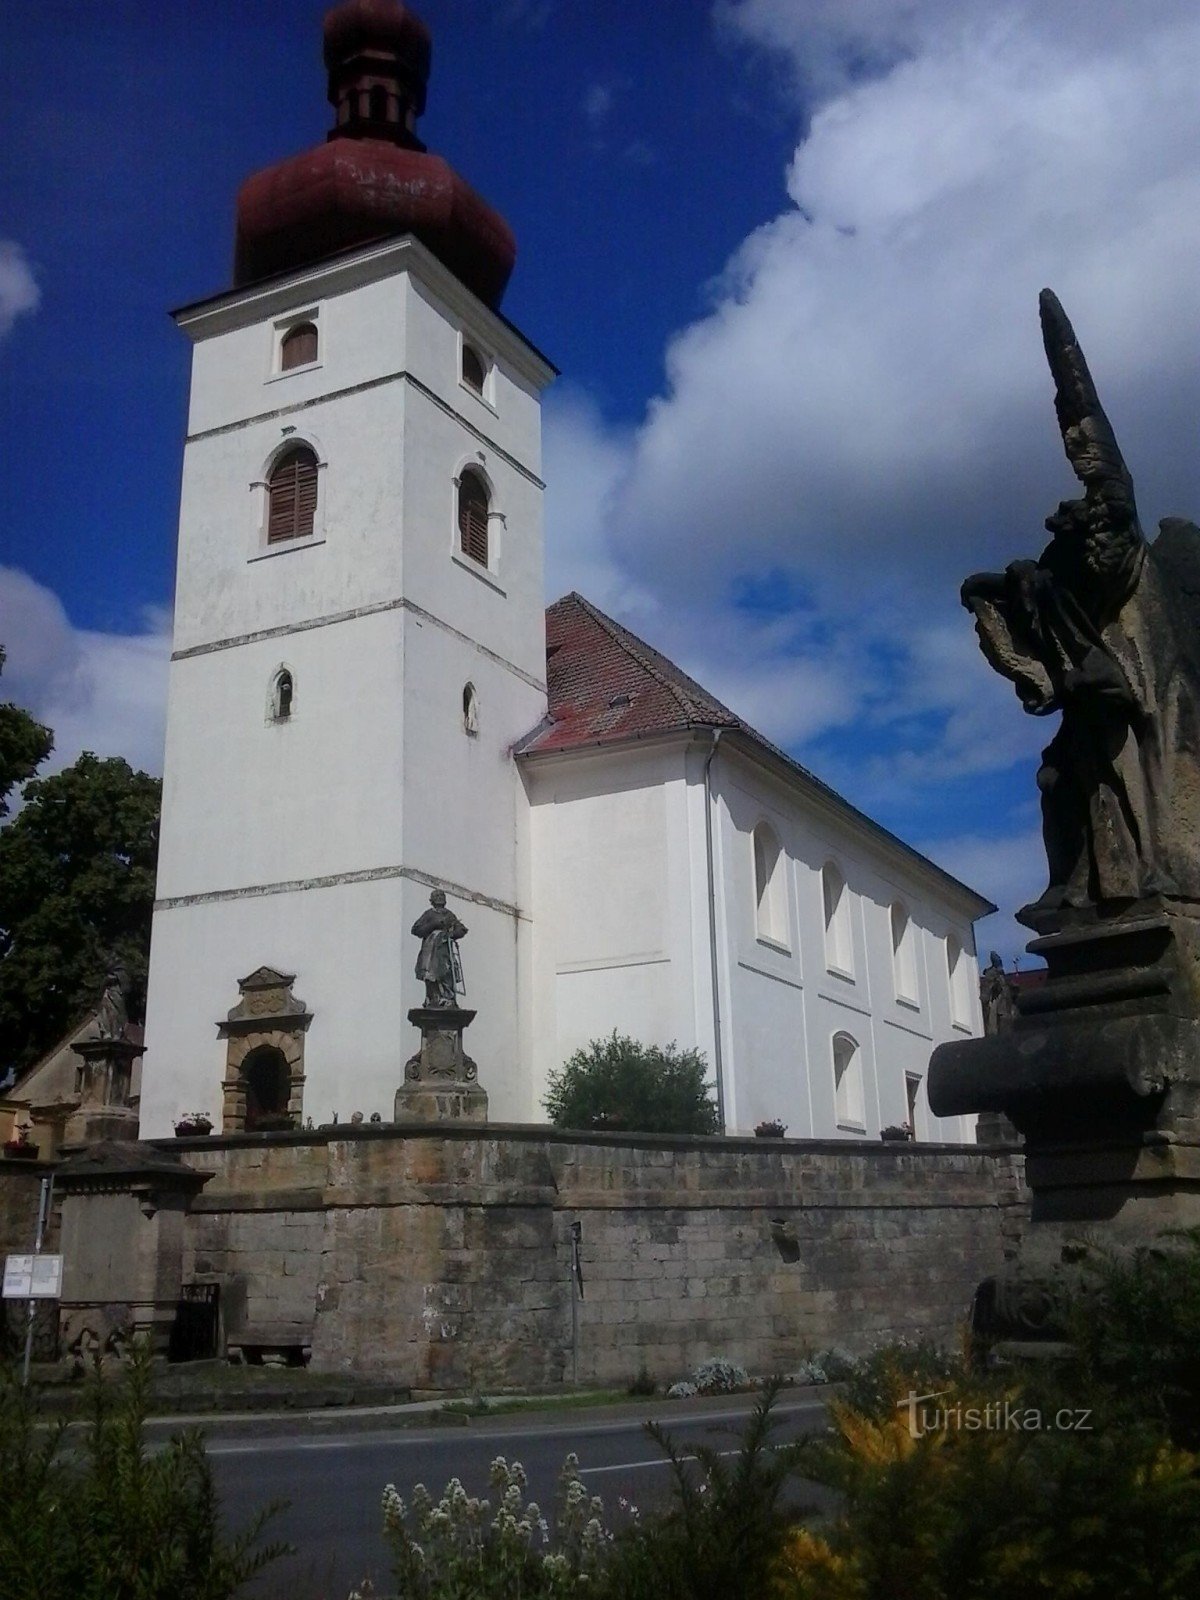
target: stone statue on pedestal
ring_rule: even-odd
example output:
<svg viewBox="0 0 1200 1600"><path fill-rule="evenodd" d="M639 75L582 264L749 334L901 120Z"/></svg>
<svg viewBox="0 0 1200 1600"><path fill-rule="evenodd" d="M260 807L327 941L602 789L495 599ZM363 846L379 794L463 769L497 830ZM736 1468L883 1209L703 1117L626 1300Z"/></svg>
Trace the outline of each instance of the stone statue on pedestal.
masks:
<svg viewBox="0 0 1200 1600"><path fill-rule="evenodd" d="M427 1008L446 1008L455 1006L457 994L465 993L457 945L469 930L448 908L444 891L435 888L430 895L430 908L417 919L411 932L422 941L416 964L415 975L425 983Z"/></svg>
<svg viewBox="0 0 1200 1600"><path fill-rule="evenodd" d="M1070 322L1054 294L1045 289L1039 299L1044 345L1056 388L1055 404L1067 458L1084 487L1083 498L1063 501L1045 523L1053 538L1037 560L1015 561L1004 572L975 574L962 585L962 603L973 613L982 649L994 668L1012 680L1025 710L1038 716L1061 711L1061 725L1044 751L1038 777L1050 882L1045 894L1023 917L1039 931L1060 911L1160 896L1200 900L1200 528L1179 518L1164 519L1153 544L1142 533L1131 479Z"/></svg>
<svg viewBox="0 0 1200 1600"><path fill-rule="evenodd" d="M486 1121L488 1097L478 1082L475 1062L464 1052L463 1033L477 1014L458 1005L458 996L465 993L457 944L469 931L459 918L447 908L445 892L435 888L430 897L430 907L413 923L412 934L422 940L416 964L416 976L425 983L425 1004L408 1011L409 1020L421 1030L421 1048L405 1064L404 1081L395 1095L395 1121L454 1119Z"/></svg>
<svg viewBox="0 0 1200 1600"><path fill-rule="evenodd" d="M929 1103L938 1116L980 1113L981 1126L1005 1116L1025 1142L1025 1179L1032 1196L1031 1221L1013 1263L981 1288L976 1319L1018 1341L1029 1336L1029 1317L1015 1310L1053 1297L1055 1282L1097 1241L1108 1249L1149 1245L1165 1230L1200 1226L1200 528L1179 518L1164 519L1153 542L1144 536L1129 474L1070 322L1048 289L1040 298L1042 330L1065 452L1085 492L1062 503L1045 523L1052 538L1039 557L966 579L961 591L989 663L1013 682L1026 712L1062 717L1037 771L1049 881L1045 894L1017 916L1038 935L1027 948L1046 962L1046 981L1003 998L998 963L983 974L984 998L993 997L987 1037L939 1045L929 1064Z"/></svg>

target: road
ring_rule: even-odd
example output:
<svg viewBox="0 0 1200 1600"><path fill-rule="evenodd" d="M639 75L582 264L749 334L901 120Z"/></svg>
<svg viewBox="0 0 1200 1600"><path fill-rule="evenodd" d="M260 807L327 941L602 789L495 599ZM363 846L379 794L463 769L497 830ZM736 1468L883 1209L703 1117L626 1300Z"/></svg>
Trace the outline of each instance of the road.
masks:
<svg viewBox="0 0 1200 1600"><path fill-rule="evenodd" d="M291 1502L271 1524L272 1534L292 1542L298 1553L267 1570L254 1592L265 1600L341 1600L367 1574L386 1592L387 1556L381 1533L380 1495L390 1481L407 1501L416 1482L424 1482L437 1498L450 1478L459 1476L470 1493L488 1493L488 1466L498 1454L521 1462L529 1476L530 1494L548 1513L554 1505L557 1477L566 1454L575 1451L586 1487L603 1498L611 1521L619 1520L621 1499L648 1510L669 1496L669 1474L660 1451L642 1429L646 1415L658 1417L681 1448L703 1442L732 1454L740 1427L753 1406L752 1396L725 1399L560 1412L525 1412L474 1420L466 1427L366 1427L327 1417L307 1430L272 1418L257 1424L212 1422L205 1427L208 1450L229 1524L237 1528L260 1506L275 1498ZM778 1402L782 1439L823 1425L824 1400L801 1395Z"/></svg>

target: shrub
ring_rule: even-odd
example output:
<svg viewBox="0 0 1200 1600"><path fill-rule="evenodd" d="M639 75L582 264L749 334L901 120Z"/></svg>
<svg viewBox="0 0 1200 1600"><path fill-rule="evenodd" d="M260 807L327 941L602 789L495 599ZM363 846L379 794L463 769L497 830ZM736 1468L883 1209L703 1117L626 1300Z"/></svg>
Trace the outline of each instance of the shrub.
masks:
<svg viewBox="0 0 1200 1600"><path fill-rule="evenodd" d="M705 1361L696 1369L693 1378L697 1392L701 1394L732 1393L748 1383L747 1373L743 1367L722 1357L714 1357Z"/></svg>
<svg viewBox="0 0 1200 1600"><path fill-rule="evenodd" d="M495 1458L489 1473L496 1501L469 1496L458 1478L453 1478L436 1504L423 1484L416 1485L409 1508L390 1484L383 1493L384 1533L392 1554L393 1578L401 1600L529 1600L564 1600L595 1592L588 1582L598 1571L611 1536L604 1526L602 1501L588 1494L578 1474L577 1458L570 1455L560 1477L556 1523L552 1532L536 1502L525 1503L526 1476L519 1462Z"/></svg>
<svg viewBox="0 0 1200 1600"><path fill-rule="evenodd" d="M253 1519L248 1529L227 1543L222 1535L215 1489L200 1435L193 1430L173 1437L165 1447L148 1454L143 1437L150 1373L149 1351L137 1347L126 1374L117 1383L104 1380L97 1369L90 1380L88 1429L80 1447L68 1455L62 1450L64 1425L40 1429L35 1402L10 1373L0 1382L0 1594L52 1600L227 1600L267 1563L288 1549L282 1544L260 1546L259 1537L272 1507Z"/></svg>
<svg viewBox="0 0 1200 1600"><path fill-rule="evenodd" d="M697 1050L680 1051L673 1042L665 1048L643 1045L614 1031L608 1039L595 1041L573 1055L558 1072L552 1073L543 1103L554 1126L590 1130L600 1129L675 1134L715 1134L718 1130L717 1108L710 1097L705 1057Z"/></svg>
<svg viewBox="0 0 1200 1600"><path fill-rule="evenodd" d="M773 1409L780 1387L776 1381L766 1387L741 1435L739 1449L732 1455L700 1443L684 1454L655 1422L645 1427L667 1456L672 1476L673 1506L666 1514L639 1520L618 1534L607 1552L594 1595L605 1600L766 1600L772 1566L795 1512L783 1506L783 1490L794 1469L798 1446L776 1443Z"/></svg>

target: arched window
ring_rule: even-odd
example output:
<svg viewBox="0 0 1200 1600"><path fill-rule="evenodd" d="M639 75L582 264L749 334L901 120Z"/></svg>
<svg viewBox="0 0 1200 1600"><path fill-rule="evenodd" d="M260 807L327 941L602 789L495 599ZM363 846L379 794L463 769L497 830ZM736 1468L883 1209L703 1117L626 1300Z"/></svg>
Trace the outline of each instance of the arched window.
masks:
<svg viewBox="0 0 1200 1600"><path fill-rule="evenodd" d="M473 347L465 343L462 348L461 373L463 382L477 394L482 395L486 374L483 359Z"/></svg>
<svg viewBox="0 0 1200 1600"><path fill-rule="evenodd" d="M469 682L464 685L462 696L462 706L464 730L469 735L477 734L479 725L478 698L477 692L473 684Z"/></svg>
<svg viewBox="0 0 1200 1600"><path fill-rule="evenodd" d="M840 871L834 863L828 862L821 872L824 921L826 965L828 969L847 977L853 976L853 945L850 918L850 904L848 891Z"/></svg>
<svg viewBox="0 0 1200 1600"><path fill-rule="evenodd" d="M968 1028L971 1024L970 980L968 959L957 937L951 933L946 939L946 953L950 1000L951 1022L959 1026Z"/></svg>
<svg viewBox="0 0 1200 1600"><path fill-rule="evenodd" d="M769 824L761 822L754 829L753 846L756 904L756 930L759 938L782 944L787 943L787 909L783 859L778 839Z"/></svg>
<svg viewBox="0 0 1200 1600"><path fill-rule="evenodd" d="M369 98L370 114L371 120L379 122L388 121L388 95L386 87L382 85L376 85L371 88Z"/></svg>
<svg viewBox="0 0 1200 1600"><path fill-rule="evenodd" d="M912 1005L919 1004L915 939L914 931L908 913L900 902L894 902L890 908L890 922L893 964L894 988L896 999Z"/></svg>
<svg viewBox="0 0 1200 1600"><path fill-rule="evenodd" d="M317 502L317 458L308 446L296 445L280 456L271 471L268 482L267 543L272 544L312 536Z"/></svg>
<svg viewBox="0 0 1200 1600"><path fill-rule="evenodd" d="M280 347L280 370L285 371L316 361L318 350L318 338L316 326L309 321L295 325L284 334Z"/></svg>
<svg viewBox="0 0 1200 1600"><path fill-rule="evenodd" d="M291 1125L288 1103L291 1085L289 1068L282 1050L273 1045L262 1045L249 1053L242 1066L246 1097L245 1126L246 1132Z"/></svg>
<svg viewBox="0 0 1200 1600"><path fill-rule="evenodd" d="M479 473L467 468L461 475L458 490L458 525L461 550L469 557L484 566L488 564L488 533L489 499L487 488Z"/></svg>
<svg viewBox="0 0 1200 1600"><path fill-rule="evenodd" d="M865 1099L860 1050L857 1041L847 1033L839 1032L833 1036L832 1046L835 1092L835 1117L839 1127L865 1129Z"/></svg>
<svg viewBox="0 0 1200 1600"><path fill-rule="evenodd" d="M272 719L278 722L287 720L291 717L294 692L294 682L292 672L286 668L281 668L274 678L272 688Z"/></svg>

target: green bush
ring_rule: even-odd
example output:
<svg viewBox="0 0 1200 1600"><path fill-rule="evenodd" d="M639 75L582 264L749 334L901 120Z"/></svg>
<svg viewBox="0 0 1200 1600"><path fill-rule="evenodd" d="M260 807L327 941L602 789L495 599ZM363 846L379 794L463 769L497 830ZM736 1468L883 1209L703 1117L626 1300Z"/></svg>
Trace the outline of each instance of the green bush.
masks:
<svg viewBox="0 0 1200 1600"><path fill-rule="evenodd" d="M192 1430L173 1437L163 1448L149 1454L143 1437L150 1373L149 1355L138 1350L120 1382L105 1381L98 1372L90 1379L89 1418L83 1438L69 1443L63 1423L41 1427L35 1402L10 1372L0 1377L0 1595L5 1600L226 1600L287 1546L258 1544L268 1509L228 1543L222 1537L216 1493L200 1435Z"/></svg>
<svg viewBox="0 0 1200 1600"><path fill-rule="evenodd" d="M762 1600L771 1594L770 1577L782 1543L798 1512L784 1505L784 1490L794 1471L800 1446L778 1443L774 1437L778 1420L773 1410L780 1386L776 1381L765 1388L732 1454L700 1443L684 1454L657 1423L646 1424L646 1430L668 1457L672 1478L672 1508L663 1514L636 1520L612 1540L592 1595L598 1600Z"/></svg>
<svg viewBox="0 0 1200 1600"><path fill-rule="evenodd" d="M680 1051L674 1043L664 1048L644 1045L615 1032L606 1040L596 1040L572 1056L559 1071L550 1075L548 1092L543 1102L554 1126L585 1130L601 1129L672 1134L713 1134L719 1131L717 1109L710 1096L705 1057L697 1050Z"/></svg>

